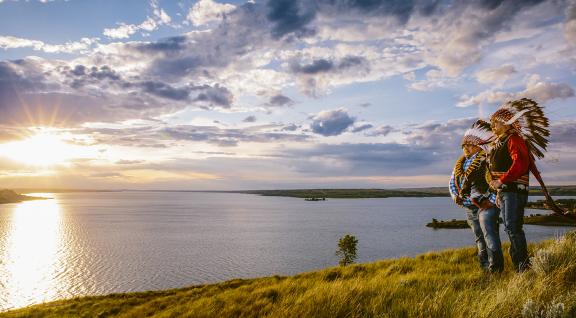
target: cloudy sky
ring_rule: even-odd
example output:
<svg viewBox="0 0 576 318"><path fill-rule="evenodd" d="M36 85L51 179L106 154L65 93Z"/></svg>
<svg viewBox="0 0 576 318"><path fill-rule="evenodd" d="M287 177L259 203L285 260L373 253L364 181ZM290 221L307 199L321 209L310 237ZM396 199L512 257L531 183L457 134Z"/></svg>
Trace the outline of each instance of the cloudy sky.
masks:
<svg viewBox="0 0 576 318"><path fill-rule="evenodd" d="M459 143L462 133L477 117L486 118L504 101L530 96L544 106L551 121L552 138L547 155L538 164L549 184L576 184L576 97L576 0L479 0L473 1L411 0L271 0L267 1L69 0L0 0L0 187L56 187L162 189L241 189L444 186L460 151Z"/></svg>

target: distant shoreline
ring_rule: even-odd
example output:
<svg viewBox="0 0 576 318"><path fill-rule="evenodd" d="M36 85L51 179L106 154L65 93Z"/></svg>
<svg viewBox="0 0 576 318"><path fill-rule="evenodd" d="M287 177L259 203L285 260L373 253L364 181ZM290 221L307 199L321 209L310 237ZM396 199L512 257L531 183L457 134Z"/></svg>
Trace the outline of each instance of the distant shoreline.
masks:
<svg viewBox="0 0 576 318"><path fill-rule="evenodd" d="M350 199L402 197L450 197L447 187L424 187L422 188L410 188L380 189L374 188L368 189L364 188L356 189L286 189L260 190L173 190L151 189L125 189L111 190L89 189L35 189L27 188L13 189L19 193L64 193L87 192L101 193L116 192L179 192L202 193L229 193L252 194L264 196L273 196L303 198L309 198L313 197L324 198L333 198ZM552 196L576 196L576 185L571 185L567 186L549 186L548 188ZM530 187L529 196L543 196L544 194L539 187Z"/></svg>

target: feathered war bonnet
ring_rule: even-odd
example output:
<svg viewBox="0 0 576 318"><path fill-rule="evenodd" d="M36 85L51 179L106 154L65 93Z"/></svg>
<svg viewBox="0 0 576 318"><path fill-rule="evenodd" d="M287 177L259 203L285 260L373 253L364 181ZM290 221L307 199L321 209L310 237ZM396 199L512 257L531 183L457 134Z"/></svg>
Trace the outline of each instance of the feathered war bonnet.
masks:
<svg viewBox="0 0 576 318"><path fill-rule="evenodd" d="M490 128L490 124L485 121L480 119L475 122L464 134L461 144L461 146L468 145L472 145L481 147L487 154L488 151L488 145L491 140L495 137Z"/></svg>
<svg viewBox="0 0 576 318"><path fill-rule="evenodd" d="M544 116L543 107L539 106L535 101L527 98L521 98L523 99L508 102L502 105L491 117L490 122L499 121L507 125L511 125L515 130L525 141L532 155L538 158L543 158L548 143L548 139L550 132L548 128L549 124L548 119Z"/></svg>

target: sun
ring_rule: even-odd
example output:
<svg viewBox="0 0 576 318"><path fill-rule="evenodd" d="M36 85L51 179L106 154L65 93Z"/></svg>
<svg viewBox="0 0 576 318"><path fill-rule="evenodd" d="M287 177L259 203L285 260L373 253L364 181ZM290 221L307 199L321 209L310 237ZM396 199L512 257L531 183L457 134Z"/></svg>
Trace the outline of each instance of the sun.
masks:
<svg viewBox="0 0 576 318"><path fill-rule="evenodd" d="M0 146L0 154L13 160L22 163L37 166L52 166L66 163L66 161L82 156L80 147L66 142L63 137L55 132L47 131L39 131L26 139L18 141L4 144Z"/></svg>

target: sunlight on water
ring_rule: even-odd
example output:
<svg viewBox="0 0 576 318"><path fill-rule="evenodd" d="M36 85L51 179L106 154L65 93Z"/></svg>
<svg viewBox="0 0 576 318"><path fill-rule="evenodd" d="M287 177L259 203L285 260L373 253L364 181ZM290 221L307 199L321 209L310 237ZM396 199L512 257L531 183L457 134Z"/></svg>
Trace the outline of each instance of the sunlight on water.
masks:
<svg viewBox="0 0 576 318"><path fill-rule="evenodd" d="M6 239L6 248L3 252L2 259L3 274L0 279L1 285L5 291L3 297L11 307L19 307L31 304L52 300L57 292L58 282L54 279L62 262L61 246L62 242L62 227L60 207L57 200L49 200L29 201L15 205L11 211L5 211L12 214L7 228Z"/></svg>

